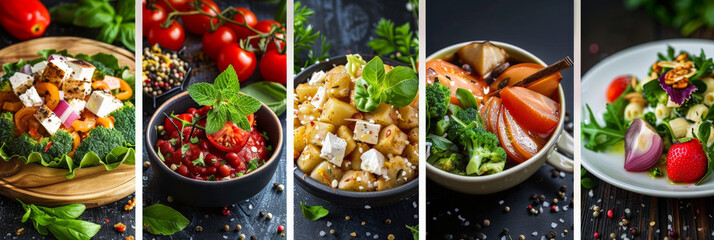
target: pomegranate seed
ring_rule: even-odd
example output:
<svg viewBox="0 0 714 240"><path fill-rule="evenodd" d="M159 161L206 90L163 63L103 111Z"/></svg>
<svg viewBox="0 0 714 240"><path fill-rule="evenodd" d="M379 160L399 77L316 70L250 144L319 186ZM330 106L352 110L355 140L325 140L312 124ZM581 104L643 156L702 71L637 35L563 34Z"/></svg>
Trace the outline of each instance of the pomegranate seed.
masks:
<svg viewBox="0 0 714 240"><path fill-rule="evenodd" d="M608 210L607 214L608 218L612 219L613 218L614 218L613 212L611 208L610 210Z"/></svg>
<svg viewBox="0 0 714 240"><path fill-rule="evenodd" d="M599 233L595 232L593 235L594 238L599 239Z"/></svg>
<svg viewBox="0 0 714 240"><path fill-rule="evenodd" d="M223 206L225 207L223 208L221 213L224 215L229 215L230 213L230 211L227 206Z"/></svg>
<svg viewBox="0 0 714 240"><path fill-rule="evenodd" d="M532 209L532 206L530 204L527 208L528 210Z"/></svg>

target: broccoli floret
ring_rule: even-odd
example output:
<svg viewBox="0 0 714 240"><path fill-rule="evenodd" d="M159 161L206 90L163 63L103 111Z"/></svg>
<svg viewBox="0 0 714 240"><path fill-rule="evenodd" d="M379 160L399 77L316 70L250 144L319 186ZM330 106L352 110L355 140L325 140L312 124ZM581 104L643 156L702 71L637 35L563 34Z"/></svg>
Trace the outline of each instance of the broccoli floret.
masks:
<svg viewBox="0 0 714 240"><path fill-rule="evenodd" d="M72 137L68 132L61 130L54 134L51 138L33 138L27 133L22 134L8 143L7 148L11 155L17 155L27 157L33 152L39 153L45 161L52 161L57 158L61 158L64 154L68 154L72 149Z"/></svg>
<svg viewBox="0 0 714 240"><path fill-rule="evenodd" d="M54 134L50 139L51 143L49 148L44 147L47 149L46 153L52 159L59 158L66 154L70 153L72 150L73 136L72 138L71 134L64 130L60 130ZM43 152L46 149L42 149Z"/></svg>
<svg viewBox="0 0 714 240"><path fill-rule="evenodd" d="M460 142L460 136L465 129L474 128L479 128L483 129L484 127L482 120L477 110L473 108L469 108L457 112L456 115L451 115L451 123L448 127L447 132L447 136L451 141L456 142Z"/></svg>
<svg viewBox="0 0 714 240"><path fill-rule="evenodd" d="M122 135L128 145L135 145L135 108L132 104L128 106L125 106L111 113L110 116L115 117L115 129L119 131Z"/></svg>
<svg viewBox="0 0 714 240"><path fill-rule="evenodd" d="M74 161L79 163L83 157L89 152L92 151L98 155L100 159L104 159L115 147L119 146L123 146L125 141L122 135L122 133L115 129L110 129L102 127L97 127L89 131L89 136L85 138L75 150L75 154Z"/></svg>
<svg viewBox="0 0 714 240"><path fill-rule="evenodd" d="M431 118L441 118L446 114L449 107L450 102L451 90L447 87L438 82L436 82L431 85L426 85L426 97L428 106L427 110Z"/></svg>
<svg viewBox="0 0 714 240"><path fill-rule="evenodd" d="M475 123L477 127L483 128L483 122L479 113L475 108L468 108L463 110L456 113L456 118L462 123L467 126L471 124L471 123Z"/></svg>
<svg viewBox="0 0 714 240"><path fill-rule="evenodd" d="M468 128L461 132L460 138L460 142L469 153L469 159L466 168L466 173L469 175L475 174L477 175L498 173L502 171L505 166L505 162L507 157L505 150L499 146L500 141L495 135L481 128Z"/></svg>
<svg viewBox="0 0 714 240"><path fill-rule="evenodd" d="M3 112L5 113L0 114L0 144L5 143L9 144L12 140L12 139L15 135L15 129L16 129L13 118L13 114L10 112Z"/></svg>
<svg viewBox="0 0 714 240"><path fill-rule="evenodd" d="M445 171L457 174L464 174L463 170L467 166L463 155L459 153L452 152L452 153L445 157L437 159L432 165Z"/></svg>

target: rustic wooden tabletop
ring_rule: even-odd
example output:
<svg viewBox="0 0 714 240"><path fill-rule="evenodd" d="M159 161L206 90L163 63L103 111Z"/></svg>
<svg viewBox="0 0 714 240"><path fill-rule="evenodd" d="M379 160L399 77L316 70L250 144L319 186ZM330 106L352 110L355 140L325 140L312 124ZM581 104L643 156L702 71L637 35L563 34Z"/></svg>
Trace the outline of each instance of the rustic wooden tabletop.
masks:
<svg viewBox="0 0 714 240"><path fill-rule="evenodd" d="M594 239L595 232L601 239L609 238L612 233L619 239L662 239L666 237L673 239L710 239L714 237L712 217L714 213L714 205L710 204L714 198L682 199L657 198L629 192L611 185L588 174L584 176L595 180L595 187L590 190L582 188L582 239ZM669 26L665 26L659 23L643 10L629 11L624 8L623 1L617 0L608 0L604 1L582 1L582 73L584 74L599 61L621 50L643 43L664 39L683 38L679 31ZM688 37L714 39L714 31L702 29ZM593 210L596 206L600 211L595 218ZM613 210L612 219L607 216L608 210ZM636 235L631 234L632 227L636 227ZM626 224L622 221L627 218Z"/></svg>

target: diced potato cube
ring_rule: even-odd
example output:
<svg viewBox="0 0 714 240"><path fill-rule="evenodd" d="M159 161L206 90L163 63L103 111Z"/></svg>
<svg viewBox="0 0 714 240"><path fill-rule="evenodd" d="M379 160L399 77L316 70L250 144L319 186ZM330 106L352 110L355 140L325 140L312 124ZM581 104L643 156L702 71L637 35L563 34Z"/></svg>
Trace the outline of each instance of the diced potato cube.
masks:
<svg viewBox="0 0 714 240"><path fill-rule="evenodd" d="M300 84L295 88L296 95L298 99L298 101L302 102L309 101L316 93L319 87L318 85Z"/></svg>
<svg viewBox="0 0 714 240"><path fill-rule="evenodd" d="M309 140L308 143L316 145L321 147L323 141L326 137L328 133L334 133L336 129L335 125L328 123L321 122L317 121L313 121L307 124L309 124L305 133Z"/></svg>
<svg viewBox="0 0 714 240"><path fill-rule="evenodd" d="M335 98L329 98L323 107L322 113L318 119L319 121L331 123L335 125L345 125L350 122L345 119L351 118L354 114L358 113L358 110L352 106Z"/></svg>
<svg viewBox="0 0 714 240"><path fill-rule="evenodd" d="M414 107L407 105L407 106L399 108L397 108L397 126L398 126L402 129L411 129L415 127L418 127L419 123L418 114L418 108Z"/></svg>
<svg viewBox="0 0 714 240"><path fill-rule="evenodd" d="M338 129L337 132L337 136L343 139L347 142L347 145L345 153L346 155L351 153L354 149L356 147L356 143L353 137L352 131L345 125L341 125Z"/></svg>
<svg viewBox="0 0 714 240"><path fill-rule="evenodd" d="M419 141L419 131L418 127L415 127L410 130L408 134L408 140L412 143L418 143Z"/></svg>
<svg viewBox="0 0 714 240"><path fill-rule="evenodd" d="M313 106L313 105L308 102L305 103L301 104L300 104L297 109L297 115L300 125L305 125L309 123L318 119L320 115L320 111Z"/></svg>
<svg viewBox="0 0 714 240"><path fill-rule="evenodd" d="M395 123L397 118L396 110L389 104L385 103L381 103L374 111L365 114L365 120L379 124L385 126L391 125Z"/></svg>
<svg viewBox="0 0 714 240"><path fill-rule="evenodd" d="M294 144L293 148L298 154L304 149L307 144L308 135L305 135L306 131L306 127L304 126L300 126L294 130L293 136L294 140L293 142Z"/></svg>
<svg viewBox="0 0 714 240"><path fill-rule="evenodd" d="M413 144L417 142L412 142L412 143L406 146L401 156L409 160L410 163L416 166L418 166L418 162L419 158L418 155L418 144Z"/></svg>
<svg viewBox="0 0 714 240"><path fill-rule="evenodd" d="M385 154L401 155L404 149L408 143L407 134L403 133L396 125L390 125L380 131L379 142L373 147L376 149Z"/></svg>
<svg viewBox="0 0 714 240"><path fill-rule="evenodd" d="M416 167L412 168L411 163L407 160L399 156L397 156L390 159L385 165L387 172L386 176L382 175L377 182L377 191L387 190L388 189L403 185L404 184L413 179L416 175L415 171Z"/></svg>
<svg viewBox="0 0 714 240"><path fill-rule="evenodd" d="M356 171L350 170L345 172L343 176L338 185L338 189L349 191L359 191L361 192L374 191L375 187L375 183L376 179L373 174L366 171Z"/></svg>
<svg viewBox="0 0 714 240"><path fill-rule="evenodd" d="M325 83L324 87L328 90L328 96L336 98L348 97L350 92L350 87L352 83L351 79L344 66L339 66L334 68L328 72L325 78Z"/></svg>
<svg viewBox="0 0 714 240"><path fill-rule="evenodd" d="M327 185L332 185L333 187L337 187L337 182L342 179L343 172L341 169L326 161L324 161L317 165L314 169L310 174L310 178L323 183Z"/></svg>
<svg viewBox="0 0 714 240"><path fill-rule="evenodd" d="M312 172L312 171L319 163L323 161L320 157L320 149L311 144L306 146L297 160L297 165L300 170L306 173Z"/></svg>
<svg viewBox="0 0 714 240"><path fill-rule="evenodd" d="M361 157L364 153L371 149L366 143L357 142L356 145L355 149L344 159L348 161L343 161L343 169L345 169L350 170L348 169L357 170L361 170L361 161L362 163Z"/></svg>

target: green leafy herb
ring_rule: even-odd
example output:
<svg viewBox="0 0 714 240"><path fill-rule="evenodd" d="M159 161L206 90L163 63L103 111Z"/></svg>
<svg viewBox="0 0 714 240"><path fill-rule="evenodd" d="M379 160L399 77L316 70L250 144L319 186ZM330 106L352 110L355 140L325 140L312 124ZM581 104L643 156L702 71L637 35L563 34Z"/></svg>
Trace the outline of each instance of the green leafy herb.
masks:
<svg viewBox="0 0 714 240"><path fill-rule="evenodd" d="M148 230L151 233L157 235L171 235L184 229L189 224L189 220L172 208L161 204L155 204L143 209L143 218L144 229Z"/></svg>
<svg viewBox="0 0 714 240"><path fill-rule="evenodd" d="M113 6L111 1L99 0L83 0L76 3L61 4L50 9L52 19L61 23L90 28L101 28L96 39L109 44L119 41L131 51L135 50L135 46L134 42L135 36L135 25L134 21L135 17L135 2L132 0L120 0L116 1L116 8Z"/></svg>
<svg viewBox="0 0 714 240"><path fill-rule="evenodd" d="M297 0L294 4L294 54L295 58L294 71L296 73L309 66L317 62L327 59L329 56L328 52L330 51L332 45L327 43L327 38L318 31L314 31L313 26L307 23L309 17L313 15L314 11L302 5L303 4Z"/></svg>
<svg viewBox="0 0 714 240"><path fill-rule="evenodd" d="M416 68L416 64L418 56L418 38L414 33L410 31L410 23L406 23L395 28L394 24L391 20L381 19L377 27L376 33L380 38L375 38L368 43L368 46L374 50L379 55L384 56L388 56L393 59L396 59L412 66L412 68Z"/></svg>
<svg viewBox="0 0 714 240"><path fill-rule="evenodd" d="M235 123L243 130L250 131L250 125L248 121L247 116L254 113L260 108L261 104L258 100L248 95L240 94L240 87L236 72L231 65L216 78L214 84L204 83L199 83L189 86L187 90L192 98L200 105L205 106L214 106L207 114L206 131L207 134L212 134L218 131L229 121Z"/></svg>
<svg viewBox="0 0 714 240"><path fill-rule="evenodd" d="M463 109L470 108L474 108L478 111L478 102L470 91L462 88L458 88L456 92L456 95L459 102L463 108Z"/></svg>
<svg viewBox="0 0 714 240"><path fill-rule="evenodd" d="M581 179L581 183L582 187L587 189L591 189L595 187L595 183L592 178L586 177Z"/></svg>
<svg viewBox="0 0 714 240"><path fill-rule="evenodd" d="M327 215L328 215L329 211L325 209L321 206L312 206L306 205L301 202L300 203L300 204L302 211L304 217L309 220L317 220Z"/></svg>
<svg viewBox="0 0 714 240"><path fill-rule="evenodd" d="M190 140L191 143L194 144L198 144L200 140L199 141L198 137L191 137Z"/></svg>
<svg viewBox="0 0 714 240"><path fill-rule="evenodd" d="M658 21L663 24L672 26L678 29L683 36L688 36L704 26L710 29L714 28L714 6L709 1L705 0L673 1L643 0L624 0L626 8L633 9L643 8Z"/></svg>
<svg viewBox="0 0 714 240"><path fill-rule="evenodd" d="M251 172L258 168L260 165L257 158L254 158L249 161L247 171L245 172Z"/></svg>
<svg viewBox="0 0 714 240"><path fill-rule="evenodd" d="M215 176L214 175L210 175L212 176L209 176L208 181L214 181L215 180Z"/></svg>
<svg viewBox="0 0 714 240"><path fill-rule="evenodd" d="M204 159L204 156L202 151L199 156L200 157L196 159L191 162L195 165L193 166L206 166Z"/></svg>
<svg viewBox="0 0 714 240"><path fill-rule="evenodd" d="M604 126L599 125L588 104L586 106L589 116L589 120L587 124L584 120L581 124L581 127L585 144L585 148L595 151L604 151L609 147L622 140L623 140L629 124L624 118L624 111L628 101L624 99L624 95L633 91L630 85L614 103L606 105L606 111L603 116L605 124Z"/></svg>
<svg viewBox="0 0 714 240"><path fill-rule="evenodd" d="M98 232L101 227L100 225L76 219L84 212L85 206L81 204L73 204L51 208L39 206L32 204L26 204L19 200L25 212L21 220L23 223L31 219L35 228L41 235L48 235L50 232L57 240L89 240Z"/></svg>
<svg viewBox="0 0 714 240"><path fill-rule="evenodd" d="M406 225L405 226L406 228L410 230L413 236L414 240L418 240L419 238L419 225L412 226Z"/></svg>
<svg viewBox="0 0 714 240"><path fill-rule="evenodd" d="M402 66L398 66L385 74L383 63L380 57L374 57L371 61L364 66L362 78L355 85L355 104L360 111L369 112L374 111L382 101L397 107L402 107L411 103L416 96L418 89L418 82L417 77L413 70L407 67Z"/></svg>
<svg viewBox="0 0 714 240"><path fill-rule="evenodd" d="M240 89L240 92L250 96L252 96L269 107L275 114L279 116L286 111L287 104L286 97L287 91L285 87L281 84L273 82L264 81L253 83Z"/></svg>
<svg viewBox="0 0 714 240"><path fill-rule="evenodd" d="M656 167L654 167L649 169L649 176L653 178L655 178L663 176L663 172L658 168Z"/></svg>

